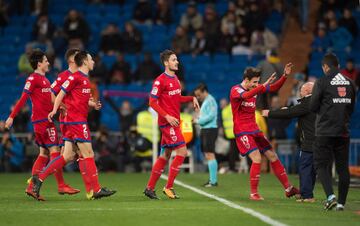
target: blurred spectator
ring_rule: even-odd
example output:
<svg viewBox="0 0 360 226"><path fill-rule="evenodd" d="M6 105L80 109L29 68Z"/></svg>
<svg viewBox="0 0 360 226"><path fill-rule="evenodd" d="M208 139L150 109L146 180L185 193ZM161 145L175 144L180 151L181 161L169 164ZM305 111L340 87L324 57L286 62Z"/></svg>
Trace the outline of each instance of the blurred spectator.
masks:
<svg viewBox="0 0 360 226"><path fill-rule="evenodd" d="M100 128L98 132L96 132L94 142L93 141L94 150L96 150L96 160L99 166L99 170L104 171L116 171L121 166L117 166L119 162L118 163L119 154L121 154L121 145L119 145L120 141L117 136L114 136L110 135L108 129L104 126Z"/></svg>
<svg viewBox="0 0 360 226"><path fill-rule="evenodd" d="M103 83L110 83L110 80L108 71L105 64L102 61L102 60L98 53L97 55L95 55L94 59L95 65L94 63L94 68L91 72L90 70L90 75L96 82Z"/></svg>
<svg viewBox="0 0 360 226"><path fill-rule="evenodd" d="M20 74L27 74L25 75L32 73L34 71L31 66L29 62L28 58L33 48L31 43L27 43L25 47L25 53L24 53L19 57L18 64L18 70Z"/></svg>
<svg viewBox="0 0 360 226"><path fill-rule="evenodd" d="M28 132L27 128L30 121L30 117L31 115L30 110L28 105L24 105L21 109L17 116L14 118L13 127L13 131L16 133L23 133ZM15 105L17 101L11 106L10 112L12 112Z"/></svg>
<svg viewBox="0 0 360 226"><path fill-rule="evenodd" d="M352 58L348 58L350 59L347 59L345 68L342 71L341 69L341 74L342 74L349 78L355 82L358 80L359 75L359 71L356 69L354 61Z"/></svg>
<svg viewBox="0 0 360 226"><path fill-rule="evenodd" d="M30 0L30 6L31 14L34 15L39 15L43 13L47 13L48 11L48 0Z"/></svg>
<svg viewBox="0 0 360 226"><path fill-rule="evenodd" d="M292 82L293 83L292 86L291 95L288 99L287 107L288 106L290 106L298 104L298 100L301 98L300 93L300 89L305 82L306 77L305 74L298 72L296 74L295 72Z"/></svg>
<svg viewBox="0 0 360 226"><path fill-rule="evenodd" d="M265 54L267 50L275 49L279 47L279 42L275 34L268 29L263 26L261 26L254 31L251 36L251 50L255 53L261 54Z"/></svg>
<svg viewBox="0 0 360 226"><path fill-rule="evenodd" d="M8 15L8 5L5 0L0 0L0 28L2 28L6 26L7 26L9 20Z"/></svg>
<svg viewBox="0 0 360 226"><path fill-rule="evenodd" d="M66 40L64 31L60 28L59 27L55 29L54 35L52 39L52 42L54 50L58 57L59 56L64 56L67 48L67 42Z"/></svg>
<svg viewBox="0 0 360 226"><path fill-rule="evenodd" d="M281 75L282 77L284 67L281 62L277 52L276 50L268 50L266 54L266 59L259 62L257 66L257 68L261 70L260 82L258 83L263 83L275 72L278 79ZM259 109L268 109L269 107L270 100L271 96L278 94L276 93L270 93L266 92L266 93L259 95L258 94L256 105Z"/></svg>
<svg viewBox="0 0 360 226"><path fill-rule="evenodd" d="M178 54L186 53L189 52L190 46L188 37L186 31L182 26L178 26L176 30L175 36L173 37L172 42L172 49Z"/></svg>
<svg viewBox="0 0 360 226"><path fill-rule="evenodd" d="M131 126L129 130L129 133L127 133L126 139L129 146L130 151L132 155L134 164L135 172L149 171L151 170L152 154L152 142L147 139L137 132L137 130L136 126ZM144 167L142 166L144 162L149 163Z"/></svg>
<svg viewBox="0 0 360 226"><path fill-rule="evenodd" d="M329 11L329 10L334 11L338 10L342 10L343 5L344 4L342 3L347 1L331 0L322 0L321 3L321 5L319 11L321 15L322 15Z"/></svg>
<svg viewBox="0 0 360 226"><path fill-rule="evenodd" d="M232 54L235 55L241 55L245 54L248 55L252 54L252 52L249 46L250 44L250 35L246 29L246 27L244 26L240 26L237 28L237 32L235 36L234 37L234 45L235 45L232 50Z"/></svg>
<svg viewBox="0 0 360 226"><path fill-rule="evenodd" d="M203 54L206 50L207 44L204 32L202 29L198 29L200 30L197 30L194 37L192 38L190 46L191 53L194 55Z"/></svg>
<svg viewBox="0 0 360 226"><path fill-rule="evenodd" d="M167 25L171 24L172 20L172 16L171 9L167 0L157 0L155 14L154 19L154 23L157 25Z"/></svg>
<svg viewBox="0 0 360 226"><path fill-rule="evenodd" d="M53 37L55 30L55 26L50 20L47 14L40 14L37 19L33 26L32 32L32 36L33 40L38 40L36 41L43 43L47 41L45 40L51 40Z"/></svg>
<svg viewBox="0 0 360 226"><path fill-rule="evenodd" d="M334 10L329 10L324 13L325 14L320 14L320 19L318 23L318 27L325 28L329 28L330 22L332 20L337 20L336 15Z"/></svg>
<svg viewBox="0 0 360 226"><path fill-rule="evenodd" d="M231 12L227 12L225 16L222 18L221 25L221 30L227 29L229 31L230 35L235 35L236 31L236 28L241 25L242 22L241 22L240 18L235 15L235 13Z"/></svg>
<svg viewBox="0 0 360 226"><path fill-rule="evenodd" d="M248 6L246 2L246 0L238 0L234 3L236 4L236 9L235 13L237 17L238 15L242 20L245 17L248 10Z"/></svg>
<svg viewBox="0 0 360 226"><path fill-rule="evenodd" d="M349 49L352 41L353 39L351 33L349 33L347 29L342 27L338 27L337 21L334 19L330 21L330 29L328 35L330 40L331 46L334 50L342 50Z"/></svg>
<svg viewBox="0 0 360 226"><path fill-rule="evenodd" d="M64 25L63 27L65 34L70 46L74 46L83 47L83 45L87 44L88 41L91 34L91 32L88 24L79 13L75 10L70 10L66 18L65 19Z"/></svg>
<svg viewBox="0 0 360 226"><path fill-rule="evenodd" d="M122 40L121 39L121 35L119 29L116 24L113 24L111 23L102 31L100 41L100 50L104 53L108 55L112 55L116 53L114 52L120 52L121 48L121 44Z"/></svg>
<svg viewBox="0 0 360 226"><path fill-rule="evenodd" d="M134 76L136 81L140 81L141 83L145 83L151 81L157 77L161 73L161 69L159 65L153 60L151 53L147 52L148 53L144 53L144 60L138 66L134 74L136 76Z"/></svg>
<svg viewBox="0 0 360 226"><path fill-rule="evenodd" d="M309 12L310 8L310 0L300 0L299 2L298 0L299 6L299 11L301 26L303 32L306 32L308 27Z"/></svg>
<svg viewBox="0 0 360 226"><path fill-rule="evenodd" d="M136 23L145 24L143 23L150 24L152 23L152 7L151 3L147 0L138 0L138 1L134 9L133 17Z"/></svg>
<svg viewBox="0 0 360 226"><path fill-rule="evenodd" d="M221 35L219 43L218 48L219 51L231 54L232 49L234 45L234 42L233 37L230 33L228 27L224 26L221 31Z"/></svg>
<svg viewBox="0 0 360 226"><path fill-rule="evenodd" d="M343 12L343 15L339 22L339 25L346 28L352 35L354 39L356 37L358 33L358 25L356 20L353 16L350 8L345 8Z"/></svg>
<svg viewBox="0 0 360 226"><path fill-rule="evenodd" d="M317 34L314 39L312 43L312 49L316 51L323 52L325 52L330 46L330 40L326 33L326 29L324 28L318 28L317 33Z"/></svg>
<svg viewBox="0 0 360 226"><path fill-rule="evenodd" d="M113 66L112 67L110 72L111 78L111 83L120 84L126 84L130 82L131 80L131 68L129 63L125 61L124 55L120 53L120 54L117 55L117 59Z"/></svg>
<svg viewBox="0 0 360 226"><path fill-rule="evenodd" d="M258 3L256 1L252 1L250 4L249 10L245 16L244 20L244 24L249 32L251 33L256 29L262 27L264 27L264 16L260 10L259 9Z"/></svg>
<svg viewBox="0 0 360 226"><path fill-rule="evenodd" d="M131 54L140 52L142 48L142 37L141 33L137 30L131 22L126 22L125 25L125 30L122 34L121 36L122 42L122 48L125 53L131 53Z"/></svg>
<svg viewBox="0 0 360 226"><path fill-rule="evenodd" d="M188 7L185 13L181 16L180 25L187 30L187 31L192 32L201 28L203 24L203 19L201 15L197 10L197 6L195 2L194 1L190 1L188 4Z"/></svg>
<svg viewBox="0 0 360 226"><path fill-rule="evenodd" d="M277 119L273 118L269 118L268 121L268 125L269 137L272 141L274 138L275 140L282 139L287 139L287 136L286 129L289 124L291 120ZM280 98L277 96L273 96L271 100L270 110L276 110L281 108L280 102Z"/></svg>
<svg viewBox="0 0 360 226"><path fill-rule="evenodd" d="M0 147L0 152L1 162L4 168L5 172L21 172L22 170L22 166L24 159L24 147L22 143L8 132L3 132Z"/></svg>
<svg viewBox="0 0 360 226"><path fill-rule="evenodd" d="M215 51L217 47L219 41L220 35L220 21L218 17L214 7L211 3L206 6L205 13L203 27L207 44L208 49L211 53Z"/></svg>

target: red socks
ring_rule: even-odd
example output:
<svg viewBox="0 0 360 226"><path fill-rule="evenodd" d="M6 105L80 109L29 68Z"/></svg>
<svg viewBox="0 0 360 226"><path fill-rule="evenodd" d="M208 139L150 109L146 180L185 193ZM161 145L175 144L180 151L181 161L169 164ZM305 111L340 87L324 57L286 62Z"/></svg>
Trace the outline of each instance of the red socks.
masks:
<svg viewBox="0 0 360 226"><path fill-rule="evenodd" d="M58 185L58 187L64 186L65 184L63 176L63 168L56 170L54 174L55 177ZM54 152L50 154L50 162L57 157L60 156L60 152Z"/></svg>
<svg viewBox="0 0 360 226"><path fill-rule="evenodd" d="M90 192L92 188L91 183L91 179L87 173L86 170L86 162L84 158L80 157L78 160L79 168L83 181L85 185L86 192L88 193Z"/></svg>
<svg viewBox="0 0 360 226"><path fill-rule="evenodd" d="M62 172L62 168L66 165L66 161L64 160L63 156L59 155L61 156L59 156L55 158L51 161L49 163L46 167L39 175L39 179L42 181L43 181L50 175L56 172L57 171L61 170Z"/></svg>
<svg viewBox="0 0 360 226"><path fill-rule="evenodd" d="M154 190L156 184L162 173L165 166L167 162L167 160L161 157L157 159L152 169L151 175L149 180L148 183L147 188L153 190Z"/></svg>
<svg viewBox="0 0 360 226"><path fill-rule="evenodd" d="M90 180L90 185L94 192L98 192L101 188L101 187L98 181L98 176L97 169L94 158L92 157L88 158L86 158L83 160L86 167L85 169L87 180Z"/></svg>
<svg viewBox="0 0 360 226"><path fill-rule="evenodd" d="M173 161L170 166L169 172L168 179L166 186L167 189L172 188L173 188L174 181L177 175L180 170L180 168L179 168L182 164L185 158L184 156L176 155Z"/></svg>
<svg viewBox="0 0 360 226"><path fill-rule="evenodd" d="M280 160L275 160L277 161L271 162L271 166L275 174L285 189L286 189L290 186L286 172L286 171L282 164L281 164Z"/></svg>
<svg viewBox="0 0 360 226"><path fill-rule="evenodd" d="M37 158L33 165L32 170L32 175L38 175L43 169L47 164L48 162L48 157L46 156L37 155L39 156Z"/></svg>
<svg viewBox="0 0 360 226"><path fill-rule="evenodd" d="M250 182L251 194L259 193L258 192L258 186L260 178L261 164L262 163L255 163L253 162L250 168Z"/></svg>

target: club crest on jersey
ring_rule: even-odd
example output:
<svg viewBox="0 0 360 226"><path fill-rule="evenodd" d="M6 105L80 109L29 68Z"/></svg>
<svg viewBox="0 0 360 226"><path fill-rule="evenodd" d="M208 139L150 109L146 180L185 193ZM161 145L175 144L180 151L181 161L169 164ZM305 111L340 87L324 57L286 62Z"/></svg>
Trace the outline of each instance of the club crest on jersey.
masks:
<svg viewBox="0 0 360 226"><path fill-rule="evenodd" d="M44 80L43 82L44 86L46 83Z"/></svg>
<svg viewBox="0 0 360 226"><path fill-rule="evenodd" d="M342 97L346 96L346 87L337 87L337 90L340 97Z"/></svg>
<svg viewBox="0 0 360 226"><path fill-rule="evenodd" d="M172 82L171 84L170 82L169 84L172 89L173 85Z"/></svg>
<svg viewBox="0 0 360 226"><path fill-rule="evenodd" d="M31 82L26 82L24 89L28 90L30 88L31 84Z"/></svg>
<svg viewBox="0 0 360 226"><path fill-rule="evenodd" d="M62 85L62 87L66 89L69 85L70 83L67 79Z"/></svg>
<svg viewBox="0 0 360 226"><path fill-rule="evenodd" d="M70 80L74 80L74 77L73 76L69 76L68 79Z"/></svg>
<svg viewBox="0 0 360 226"><path fill-rule="evenodd" d="M158 91L158 88L156 87L154 87L151 92L152 95L157 95Z"/></svg>
<svg viewBox="0 0 360 226"><path fill-rule="evenodd" d="M84 80L83 83L85 85L88 83Z"/></svg>

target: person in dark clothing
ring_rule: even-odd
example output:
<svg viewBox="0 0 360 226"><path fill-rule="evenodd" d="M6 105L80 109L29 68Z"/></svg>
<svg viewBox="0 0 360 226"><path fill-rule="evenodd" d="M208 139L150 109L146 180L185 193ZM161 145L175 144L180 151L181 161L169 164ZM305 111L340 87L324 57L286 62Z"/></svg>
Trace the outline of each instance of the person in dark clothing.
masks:
<svg viewBox="0 0 360 226"><path fill-rule="evenodd" d="M159 25L167 25L171 24L172 20L172 15L170 6L168 1L166 0L157 0L155 13L154 18L154 24Z"/></svg>
<svg viewBox="0 0 360 226"><path fill-rule="evenodd" d="M104 53L108 55L111 55L115 53L115 52L119 52L121 49L121 35L118 26L115 24L109 24L102 32L100 42L100 50Z"/></svg>
<svg viewBox="0 0 360 226"><path fill-rule="evenodd" d="M358 33L358 25L356 20L353 16L350 8L345 8L343 12L343 17L340 19L339 24L339 25L344 27L352 34L353 38L357 38L356 37Z"/></svg>
<svg viewBox="0 0 360 226"><path fill-rule="evenodd" d="M43 43L48 40L51 40L53 37L55 30L55 26L50 20L48 16L49 15L43 14L41 16L40 14L38 18L36 21L33 26L32 35L33 40L39 41L39 42Z"/></svg>
<svg viewBox="0 0 360 226"><path fill-rule="evenodd" d="M142 35L134 26L131 22L127 22L126 24L125 22L125 30L122 34L121 36L122 40L122 50L126 53L131 53L131 54L140 52L142 48Z"/></svg>
<svg viewBox="0 0 360 226"><path fill-rule="evenodd" d="M303 85L300 89L301 100L299 98L299 104L287 108L283 108L278 110L263 110L262 115L269 118L284 119L298 118L298 122L300 137L301 150L300 154L299 165L300 186L301 198L297 200L300 202L315 202L314 196L313 192L315 183L316 175L314 166L313 161L313 143L315 139L315 124L316 114L310 111L310 103L312 90L314 85L311 81Z"/></svg>
<svg viewBox="0 0 360 226"><path fill-rule="evenodd" d="M151 53L145 53L144 56L144 61L139 64L134 74L135 74L135 80L143 83L154 80L160 73L161 75L161 69L159 65L153 60Z"/></svg>
<svg viewBox="0 0 360 226"><path fill-rule="evenodd" d="M87 43L91 33L88 23L86 22L76 10L70 10L67 17L66 17L63 28L67 39L69 43L74 42L72 43L76 43L80 42L81 44L85 44Z"/></svg>
<svg viewBox="0 0 360 226"><path fill-rule="evenodd" d="M117 57L117 60L113 65L110 72L111 79L111 83L116 84L128 84L131 80L131 68L130 64L127 61L126 62L123 54L119 53Z"/></svg>
<svg viewBox="0 0 360 226"><path fill-rule="evenodd" d="M315 82L310 104L310 110L316 113L315 133L316 137L314 151L314 161L317 174L325 192L327 200L323 209L330 210L336 207L336 210L340 211L344 210L350 182L349 166L350 121L355 105L355 86L352 80L342 75L339 71L339 61L336 55L330 53L325 55L322 61L322 69L325 75ZM339 176L338 191L338 202L333 192L331 169L334 159L337 172Z"/></svg>
<svg viewBox="0 0 360 226"><path fill-rule="evenodd" d="M139 23L143 24L144 23L151 23L152 15L152 6L149 0L139 0L134 9L133 17L136 22Z"/></svg>

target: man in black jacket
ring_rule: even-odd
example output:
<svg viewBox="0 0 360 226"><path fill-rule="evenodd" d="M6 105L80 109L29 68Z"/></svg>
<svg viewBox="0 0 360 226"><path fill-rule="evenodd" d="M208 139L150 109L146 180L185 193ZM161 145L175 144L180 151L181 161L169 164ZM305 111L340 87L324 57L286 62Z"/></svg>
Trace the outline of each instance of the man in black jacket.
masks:
<svg viewBox="0 0 360 226"><path fill-rule="evenodd" d="M350 137L349 126L351 115L353 112L355 104L355 86L350 79L342 75L339 71L339 62L337 56L331 53L325 55L322 61L322 68L325 75L317 80L314 86L310 104L310 110L316 113L315 133L316 135L314 150L314 158L316 171L319 179L327 196L327 200L324 207L325 210L330 210L335 207L339 211L344 210L344 207L349 187L350 179L348 164L349 162L349 149ZM338 202L334 194L332 184L331 169L334 159L337 172L339 176L338 191Z"/></svg>
<svg viewBox="0 0 360 226"><path fill-rule="evenodd" d="M301 99L298 100L300 104L293 106L284 108L277 110L263 110L261 114L265 117L273 118L284 119L298 118L298 124L300 136L301 146L299 165L300 186L301 198L296 201L303 202L311 202L311 203L315 201L313 193L315 183L316 175L314 166L313 161L313 143L315 139L315 124L316 114L310 111L310 103L312 90L314 84L311 82L307 82L301 87L300 92Z"/></svg>

